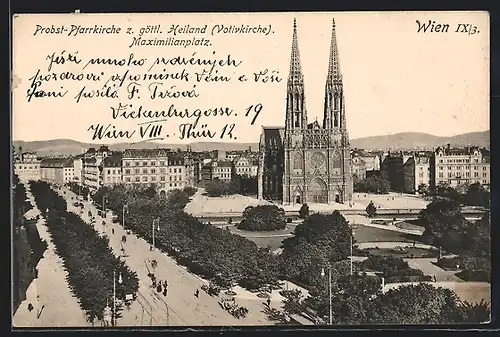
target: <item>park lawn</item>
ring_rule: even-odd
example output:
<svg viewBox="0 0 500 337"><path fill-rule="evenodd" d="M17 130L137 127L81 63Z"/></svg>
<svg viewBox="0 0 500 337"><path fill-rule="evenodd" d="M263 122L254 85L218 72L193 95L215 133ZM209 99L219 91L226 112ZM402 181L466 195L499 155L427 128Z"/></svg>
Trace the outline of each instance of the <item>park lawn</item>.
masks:
<svg viewBox="0 0 500 337"><path fill-rule="evenodd" d="M282 241L287 238L285 237L263 237L265 238L260 237L256 238L257 237L247 237L247 239L254 242L259 247L270 247L271 251L273 251L279 248L280 248Z"/></svg>
<svg viewBox="0 0 500 337"><path fill-rule="evenodd" d="M405 247L405 253L397 252L392 249L384 249L386 248L379 249L367 249L363 251L368 251L371 255L384 256L389 256L405 258L409 258L413 255L413 258L419 258L426 257L424 258L433 257L438 257L439 253L438 251L419 248L409 247Z"/></svg>
<svg viewBox="0 0 500 337"><path fill-rule="evenodd" d="M403 233L382 229L360 225L355 231L354 237L357 242L413 242L419 240L419 236Z"/></svg>

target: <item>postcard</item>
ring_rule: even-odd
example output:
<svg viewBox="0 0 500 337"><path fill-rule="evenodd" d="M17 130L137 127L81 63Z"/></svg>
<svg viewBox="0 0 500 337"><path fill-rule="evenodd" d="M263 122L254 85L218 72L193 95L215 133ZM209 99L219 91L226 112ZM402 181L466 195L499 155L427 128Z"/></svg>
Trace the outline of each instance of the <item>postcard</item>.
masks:
<svg viewBox="0 0 500 337"><path fill-rule="evenodd" d="M12 19L12 144L14 213L12 227L12 254L13 327L57 328L72 327L104 329L118 327L289 326L378 324L382 325L487 323L491 316L489 79L489 16L487 12L456 12L341 12L231 13L15 14Z"/></svg>

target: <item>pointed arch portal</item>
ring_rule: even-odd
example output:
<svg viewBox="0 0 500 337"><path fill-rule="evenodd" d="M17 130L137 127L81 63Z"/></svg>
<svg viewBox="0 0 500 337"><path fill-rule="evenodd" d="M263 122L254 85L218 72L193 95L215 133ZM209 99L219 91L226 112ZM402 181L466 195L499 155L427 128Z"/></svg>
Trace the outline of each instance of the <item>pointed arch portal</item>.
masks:
<svg viewBox="0 0 500 337"><path fill-rule="evenodd" d="M310 198L312 202L317 203L328 203L328 189L326 184L323 180L319 178L316 178L311 182L309 190L311 198Z"/></svg>

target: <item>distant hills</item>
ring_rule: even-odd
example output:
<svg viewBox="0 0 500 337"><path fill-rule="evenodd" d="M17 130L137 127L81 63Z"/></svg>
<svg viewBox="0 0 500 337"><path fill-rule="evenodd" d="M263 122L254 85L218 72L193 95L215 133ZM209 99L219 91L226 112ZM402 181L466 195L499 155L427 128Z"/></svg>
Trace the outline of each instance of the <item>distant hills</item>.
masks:
<svg viewBox="0 0 500 337"><path fill-rule="evenodd" d="M490 144L490 139L489 130L485 131L468 133L453 136L451 137L441 137L423 133L411 132L399 133L391 135L360 138L351 140L351 148L370 149L391 149L395 150L414 149L431 149L440 146L445 146L449 144L452 146L466 146L470 145L489 148Z"/></svg>
<svg viewBox="0 0 500 337"><path fill-rule="evenodd" d="M453 146L464 146L471 145L483 147L489 147L490 143L489 131L462 134L450 137L441 137L423 133L409 132L383 136L379 136L360 138L351 140L351 148L357 148L371 150L381 150L428 149L449 144ZM24 151L35 151L40 155L63 155L80 154L86 151L90 147L98 148L101 144L84 143L67 139L53 139L55 140L37 141L26 142L24 141L14 141L13 145L18 149L20 145ZM194 151L226 150L227 151L251 149L256 152L258 148L258 143L231 143L209 142L198 142L189 144ZM133 144L127 143L120 143L109 145L109 149L118 151L130 148L159 148L157 147L186 150L187 144L166 144L147 142Z"/></svg>

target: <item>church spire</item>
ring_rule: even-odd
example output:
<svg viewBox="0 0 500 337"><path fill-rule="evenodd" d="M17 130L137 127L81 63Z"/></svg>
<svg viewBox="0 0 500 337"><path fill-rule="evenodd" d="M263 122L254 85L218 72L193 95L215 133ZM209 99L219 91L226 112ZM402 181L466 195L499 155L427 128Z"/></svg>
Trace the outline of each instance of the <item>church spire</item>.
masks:
<svg viewBox="0 0 500 337"><path fill-rule="evenodd" d="M342 75L340 70L339 55L336 38L336 28L335 21L333 18L332 29L332 34L330 47L329 62L328 70L327 81L333 84L342 84Z"/></svg>
<svg viewBox="0 0 500 337"><path fill-rule="evenodd" d="M290 66L287 84L287 105L286 128L289 129L306 128L307 124L307 119L305 106L304 83L300 59L300 55L298 45L298 39L296 19L294 19Z"/></svg>
<svg viewBox="0 0 500 337"><path fill-rule="evenodd" d="M343 106L344 106L342 75L340 70L339 55L337 44L335 20L333 18L332 27L332 33L330 47L328 70L325 88L325 97L324 116L323 127L328 129L337 128L345 128L345 119Z"/></svg>
<svg viewBox="0 0 500 337"><path fill-rule="evenodd" d="M300 59L300 55L298 45L297 27L296 23L296 19L294 19L293 28L292 46L291 51L291 56L289 74L288 80L289 84L296 85L303 85L303 78Z"/></svg>

